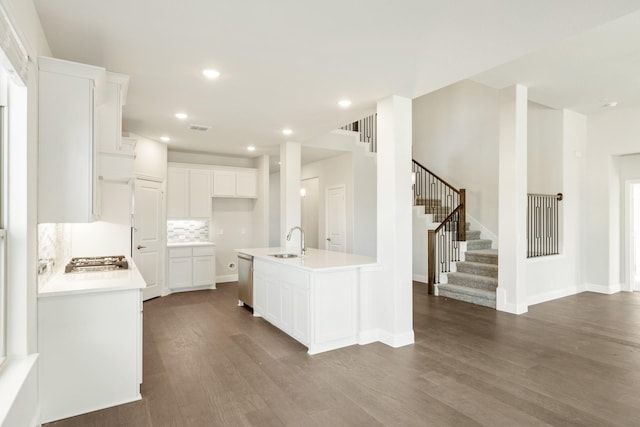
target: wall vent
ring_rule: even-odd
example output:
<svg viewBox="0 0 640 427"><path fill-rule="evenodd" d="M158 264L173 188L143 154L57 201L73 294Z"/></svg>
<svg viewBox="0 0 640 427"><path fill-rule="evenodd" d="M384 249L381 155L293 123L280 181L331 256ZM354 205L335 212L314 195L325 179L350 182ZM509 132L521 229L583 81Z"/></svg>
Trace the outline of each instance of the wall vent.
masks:
<svg viewBox="0 0 640 427"><path fill-rule="evenodd" d="M209 130L210 128L210 126L194 124L190 124L189 127L190 130L205 132Z"/></svg>

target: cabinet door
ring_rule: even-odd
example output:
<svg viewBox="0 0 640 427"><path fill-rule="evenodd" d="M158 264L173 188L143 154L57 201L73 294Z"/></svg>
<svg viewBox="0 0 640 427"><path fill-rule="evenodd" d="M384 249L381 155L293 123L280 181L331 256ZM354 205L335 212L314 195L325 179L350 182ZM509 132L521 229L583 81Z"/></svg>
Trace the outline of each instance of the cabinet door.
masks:
<svg viewBox="0 0 640 427"><path fill-rule="evenodd" d="M192 286L192 258L169 258L169 288L174 289L186 288Z"/></svg>
<svg viewBox="0 0 640 427"><path fill-rule="evenodd" d="M211 210L212 204L210 192L210 183L211 181L210 172L205 170L195 170L191 169L189 175L190 180L189 187L189 216L193 218L209 218L211 214Z"/></svg>
<svg viewBox="0 0 640 427"><path fill-rule="evenodd" d="M189 169L169 167L168 169L167 192L167 216L169 219L176 218L189 218Z"/></svg>
<svg viewBox="0 0 640 427"><path fill-rule="evenodd" d="M39 129L38 158L38 223L92 222L97 214L97 197L94 193L97 187L94 128L94 81L88 78L82 78L57 72L49 72L41 69L39 75Z"/></svg>
<svg viewBox="0 0 640 427"><path fill-rule="evenodd" d="M236 194L236 173L233 171L213 171L213 197L234 197Z"/></svg>
<svg viewBox="0 0 640 427"><path fill-rule="evenodd" d="M277 275L268 275L267 278L266 289L267 297L265 318L270 322L277 326L281 326L282 306L281 285Z"/></svg>
<svg viewBox="0 0 640 427"><path fill-rule="evenodd" d="M267 284L267 278L263 271L261 271L255 260L254 260L253 285L253 301L254 315L258 315L263 316L266 314Z"/></svg>
<svg viewBox="0 0 640 427"><path fill-rule="evenodd" d="M280 283L281 295L281 304L282 304L280 321L278 326L287 333L291 335L293 326L293 288L290 283L282 282Z"/></svg>
<svg viewBox="0 0 640 427"><path fill-rule="evenodd" d="M236 173L236 196L241 197L253 198L257 197L257 173L254 171L244 171Z"/></svg>
<svg viewBox="0 0 640 427"><path fill-rule="evenodd" d="M193 263L193 286L198 286L215 285L215 264L214 257L210 256L199 256L197 257L193 257L192 261Z"/></svg>
<svg viewBox="0 0 640 427"><path fill-rule="evenodd" d="M291 335L304 344L309 344L309 334L310 326L309 322L310 312L310 293L308 288L302 287L293 287L292 294L292 330Z"/></svg>

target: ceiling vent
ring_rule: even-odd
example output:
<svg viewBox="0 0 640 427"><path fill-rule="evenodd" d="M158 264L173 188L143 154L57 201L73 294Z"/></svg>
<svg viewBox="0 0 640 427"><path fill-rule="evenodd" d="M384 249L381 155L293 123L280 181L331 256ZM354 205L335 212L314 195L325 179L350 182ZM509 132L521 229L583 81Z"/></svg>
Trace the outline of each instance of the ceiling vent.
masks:
<svg viewBox="0 0 640 427"><path fill-rule="evenodd" d="M205 132L209 130L210 128L210 126L194 124L190 124L189 127L190 130Z"/></svg>

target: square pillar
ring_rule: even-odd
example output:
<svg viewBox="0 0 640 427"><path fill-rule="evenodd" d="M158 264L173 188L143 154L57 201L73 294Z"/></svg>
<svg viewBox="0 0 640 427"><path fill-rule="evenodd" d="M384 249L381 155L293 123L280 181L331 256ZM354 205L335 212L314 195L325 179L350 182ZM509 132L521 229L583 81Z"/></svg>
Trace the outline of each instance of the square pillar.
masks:
<svg viewBox="0 0 640 427"><path fill-rule="evenodd" d="M516 85L500 91L499 172L499 252L498 285L496 292L496 306L498 310L518 314L526 313L528 309L527 297L526 256L527 174L527 88L521 85Z"/></svg>
<svg viewBox="0 0 640 427"><path fill-rule="evenodd" d="M280 230L281 234L280 238L281 246L289 248L299 247L299 238L297 237L289 241L285 240L288 232L292 227L301 225L301 202L300 193L301 171L301 144L294 142L286 142L280 145Z"/></svg>

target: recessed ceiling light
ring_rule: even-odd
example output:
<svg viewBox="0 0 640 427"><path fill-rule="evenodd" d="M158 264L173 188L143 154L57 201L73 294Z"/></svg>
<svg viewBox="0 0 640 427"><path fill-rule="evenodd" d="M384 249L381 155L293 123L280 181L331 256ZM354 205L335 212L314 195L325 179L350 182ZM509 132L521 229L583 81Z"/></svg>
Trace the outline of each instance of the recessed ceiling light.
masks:
<svg viewBox="0 0 640 427"><path fill-rule="evenodd" d="M216 70L210 69L206 69L202 71L203 75L210 79L214 79L219 77L221 73Z"/></svg>
<svg viewBox="0 0 640 427"><path fill-rule="evenodd" d="M170 137L166 136L162 136L160 137L161 141L165 142L169 142L170 141Z"/></svg>
<svg viewBox="0 0 640 427"><path fill-rule="evenodd" d="M291 129L287 128L286 128L282 130L282 133L285 135L290 135L294 132Z"/></svg>
<svg viewBox="0 0 640 427"><path fill-rule="evenodd" d="M352 103L351 101L347 99L343 99L338 102L338 105L343 108L348 108L351 104Z"/></svg>
<svg viewBox="0 0 640 427"><path fill-rule="evenodd" d="M188 118L188 115L185 113L180 112L175 114L175 117L181 120Z"/></svg>
<svg viewBox="0 0 640 427"><path fill-rule="evenodd" d="M618 102L614 102L616 101L613 102L609 102L603 105L603 107L616 107L618 104Z"/></svg>
<svg viewBox="0 0 640 427"><path fill-rule="evenodd" d="M256 150L256 147L254 146L248 146L247 149L248 151L252 151L251 152Z"/></svg>

